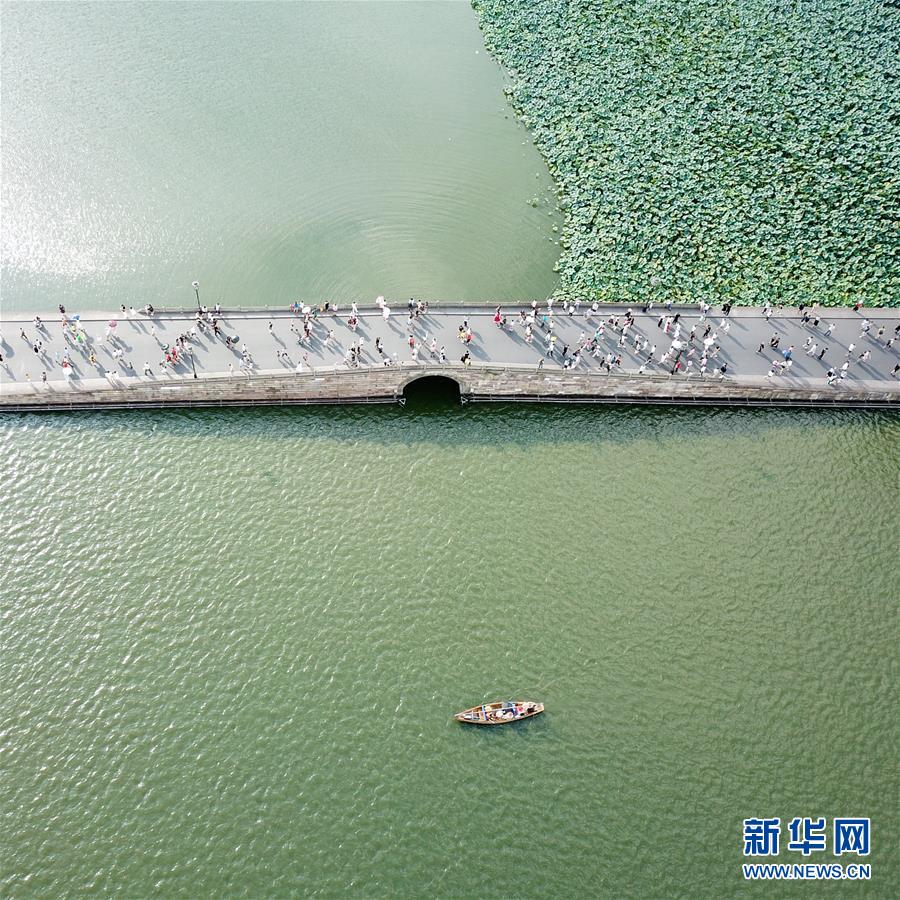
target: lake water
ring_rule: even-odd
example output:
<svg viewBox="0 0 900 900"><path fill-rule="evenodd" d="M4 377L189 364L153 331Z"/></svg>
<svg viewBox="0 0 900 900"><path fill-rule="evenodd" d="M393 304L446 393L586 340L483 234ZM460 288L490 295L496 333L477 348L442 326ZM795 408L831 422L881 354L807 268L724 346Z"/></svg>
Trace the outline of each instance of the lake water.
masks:
<svg viewBox="0 0 900 900"><path fill-rule="evenodd" d="M503 74L485 50L473 11L465 3L200 3L68 4L4 3L2 10L3 160L2 300L4 309L75 308L193 304L192 280L199 279L204 299L242 306L286 305L296 298L373 301L376 295L467 300L545 297L556 284L555 196L546 166L502 96Z"/></svg>
<svg viewBox="0 0 900 900"><path fill-rule="evenodd" d="M503 406L440 406L3 416L0 427L0 895L226 896L743 897L741 819L752 816L871 816L873 823L870 896L890 896L897 878L898 417L854 412ZM551 217L525 203L544 183L533 148L502 107L499 72L485 55L467 5L3 5L4 148L3 307L25 309L59 297L82 309L148 291L168 302L190 301L192 277L221 297L251 303L303 294L538 295L552 286ZM544 716L500 729L464 728L450 719L458 709L508 695L545 701ZM766 896L810 894L784 885L764 889Z"/></svg>
<svg viewBox="0 0 900 900"><path fill-rule="evenodd" d="M6 416L0 424L3 608L0 677L4 894L58 896L65 891L168 896L338 894L426 896L729 896L741 893L741 819L755 815L872 816L874 895L896 882L896 502L898 421L889 415L823 412L504 407L405 407ZM546 715L508 728L481 730L451 722L454 711L509 694L544 700Z"/></svg>

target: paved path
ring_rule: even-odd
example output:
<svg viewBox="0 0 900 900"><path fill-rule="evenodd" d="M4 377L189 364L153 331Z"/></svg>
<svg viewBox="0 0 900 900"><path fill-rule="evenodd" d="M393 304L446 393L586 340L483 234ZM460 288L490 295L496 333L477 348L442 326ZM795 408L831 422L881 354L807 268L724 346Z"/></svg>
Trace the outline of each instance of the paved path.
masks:
<svg viewBox="0 0 900 900"><path fill-rule="evenodd" d="M624 321L624 307L604 307L595 315L584 305L571 317L555 307L553 333L557 335L556 353L547 357L547 332L535 325L533 343L526 343L518 307L504 306L509 325L503 330L493 323L494 307L434 307L407 326L407 307L396 306L387 322L377 307L360 308L359 328L354 332L347 324L349 309L313 318L311 339L298 342L304 320L300 315L259 311L223 312L218 319L222 335L215 337L208 326L189 342L193 354L180 353L176 364L164 364L165 349L196 326L196 310L158 311L152 317L88 312L80 316L82 339L69 330L66 338L59 313L42 313L43 325L36 328L32 315L18 314L0 317L0 392L8 394L39 389L45 372L49 388L75 390L99 380L122 384L196 375L241 375L242 345L246 345L257 373L293 371L299 363L305 369L344 365L348 347L362 338L362 365L383 365L385 359L408 364L412 359L408 338L410 330L419 347L418 362L426 366L437 363L428 348L433 337L451 362L457 364L467 348L473 364L526 364L561 371L563 346L568 344L570 357L582 335L590 339L601 322L606 324L599 342L604 353L621 354L621 365L612 371L635 373L644 364L646 374L669 374L673 363L659 361L673 340L659 325L659 316L680 314L682 341L697 324L689 373L697 377L703 330L710 324L720 352L709 360L707 378L716 377L719 365L727 364L727 379L766 377L773 361L784 362L781 351L794 345L793 362L788 374L773 376L772 384L824 383L828 367L850 362L844 385L865 381L898 384L890 372L900 360L900 338L890 347L886 344L900 324L900 310L818 310L820 325L802 324L797 310L777 310L768 322L759 308L734 308L724 327L720 310L712 310L704 322L695 307L636 311L634 328L629 329L625 346L616 346L621 335L607 321L616 314ZM605 371L603 361L586 352L581 355L578 373ZM467 347L458 339L458 328L467 320L475 336ZM808 337L819 347L814 356L807 356L803 348ZM68 352L73 377L66 380L62 361ZM769 349L769 341L775 333L781 338L778 350ZM384 343L385 357L375 352L376 337ZM237 335L237 345L226 346L225 335ZM865 318L872 324L868 334L860 334ZM642 349L634 349L637 336Z"/></svg>

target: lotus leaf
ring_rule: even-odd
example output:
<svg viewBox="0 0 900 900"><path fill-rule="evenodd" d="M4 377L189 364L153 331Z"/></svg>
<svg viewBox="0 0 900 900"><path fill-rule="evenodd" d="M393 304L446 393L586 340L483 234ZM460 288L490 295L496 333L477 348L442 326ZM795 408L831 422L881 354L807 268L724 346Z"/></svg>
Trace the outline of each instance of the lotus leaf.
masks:
<svg viewBox="0 0 900 900"><path fill-rule="evenodd" d="M508 72L506 94L520 120L528 126L558 185L559 206L565 215L558 293L617 301L638 299L752 302L900 305L900 236L896 222L900 201L895 175L900 169L900 86L894 74L900 19L879 0L791 0L472 0L489 50Z"/></svg>

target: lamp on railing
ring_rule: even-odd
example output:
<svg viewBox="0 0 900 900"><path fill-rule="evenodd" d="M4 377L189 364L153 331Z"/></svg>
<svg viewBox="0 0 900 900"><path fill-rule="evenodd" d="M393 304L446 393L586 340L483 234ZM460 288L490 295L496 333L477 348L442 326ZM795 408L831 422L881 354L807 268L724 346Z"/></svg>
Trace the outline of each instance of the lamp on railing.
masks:
<svg viewBox="0 0 900 900"><path fill-rule="evenodd" d="M195 280L192 282L192 286L195 292L198 309L199 310L201 309L199 297L199 281Z"/></svg>

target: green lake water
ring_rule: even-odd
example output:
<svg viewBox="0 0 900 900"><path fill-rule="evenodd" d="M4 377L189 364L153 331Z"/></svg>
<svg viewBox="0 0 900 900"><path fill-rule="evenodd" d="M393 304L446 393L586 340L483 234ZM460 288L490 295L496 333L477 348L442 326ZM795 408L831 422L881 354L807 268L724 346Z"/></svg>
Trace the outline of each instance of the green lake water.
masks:
<svg viewBox="0 0 900 900"><path fill-rule="evenodd" d="M0 895L530 897L892 896L897 880L898 418L889 414L815 411L415 405L383 407L3 416L0 438ZM524 202L549 184L531 144L502 106L501 73L486 56L467 4L40 5L3 3L3 308L103 306L146 290L172 303L195 276L216 296L251 303L328 291L462 296L540 294L553 287L552 217ZM856 886L746 885L741 878L741 819L753 816L871 816L873 880ZM450 718L459 709L505 696L542 699L546 714L497 730L464 728ZM113 147L128 141L127 165Z"/></svg>
<svg viewBox="0 0 900 900"><path fill-rule="evenodd" d="M3 161L2 300L4 309L86 308L193 304L192 280L199 279L203 298L230 306L286 305L296 298L373 301L377 295L465 300L545 297L556 285L555 197L547 168L503 97L504 74L485 50L473 11L465 3L2 3Z"/></svg>
<svg viewBox="0 0 900 900"><path fill-rule="evenodd" d="M887 897L896 878L896 503L898 422L883 414L487 406L9 416L0 423L3 606L0 677L3 838L0 890L8 896L119 892L127 896L401 895L406 896L731 896L741 894L741 818L862 815L873 818L873 878L865 893ZM506 729L474 730L450 721L458 709L508 694L545 701L546 715Z"/></svg>

